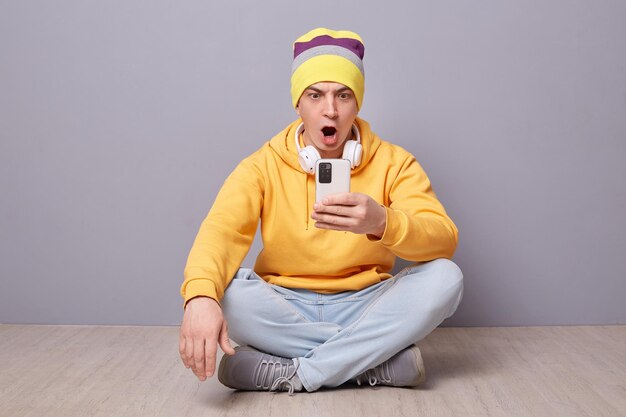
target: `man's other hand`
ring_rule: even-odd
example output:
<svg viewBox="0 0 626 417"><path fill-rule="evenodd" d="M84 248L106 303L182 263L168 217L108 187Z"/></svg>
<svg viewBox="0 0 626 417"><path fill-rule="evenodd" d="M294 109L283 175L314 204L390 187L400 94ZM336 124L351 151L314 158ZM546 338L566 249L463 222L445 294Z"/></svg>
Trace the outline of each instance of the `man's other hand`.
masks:
<svg viewBox="0 0 626 417"><path fill-rule="evenodd" d="M227 355L233 355L235 351L230 344L227 323L224 319L221 308L216 301L208 297L197 297L188 301L185 310L180 330L179 351L184 364L187 368L191 368L201 382L214 374L216 365L217 344Z"/></svg>
<svg viewBox="0 0 626 417"><path fill-rule="evenodd" d="M322 229L328 229L342 231L348 231L359 234L368 234L376 237L381 238L385 230L386 224L386 213L385 209L369 196L361 193L340 193L326 196L321 202L314 204L314 211L311 216L316 222L315 226Z"/></svg>

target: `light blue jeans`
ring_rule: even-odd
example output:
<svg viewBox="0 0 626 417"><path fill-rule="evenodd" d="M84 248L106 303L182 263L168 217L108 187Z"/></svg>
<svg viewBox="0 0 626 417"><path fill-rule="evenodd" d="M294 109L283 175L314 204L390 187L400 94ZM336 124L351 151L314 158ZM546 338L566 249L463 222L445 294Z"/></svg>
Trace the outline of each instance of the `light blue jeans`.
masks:
<svg viewBox="0 0 626 417"><path fill-rule="evenodd" d="M451 261L444 258L405 268L394 277L359 291L349 291L333 294L321 294L306 290L286 288L266 283L250 269L240 269L228 287L222 300L222 308L229 325L229 335L238 344L251 346L268 353L287 358L298 358L299 364L298 375L306 391L314 391L322 387L336 387L385 361L403 349L422 339L455 312L462 298L463 288L462 271Z"/></svg>

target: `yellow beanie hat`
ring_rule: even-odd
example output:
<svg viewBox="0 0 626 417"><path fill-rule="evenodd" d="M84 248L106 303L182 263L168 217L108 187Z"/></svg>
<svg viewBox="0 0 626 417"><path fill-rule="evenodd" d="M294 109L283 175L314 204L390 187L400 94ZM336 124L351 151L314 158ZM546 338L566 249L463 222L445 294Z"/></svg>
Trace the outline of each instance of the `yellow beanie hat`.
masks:
<svg viewBox="0 0 626 417"><path fill-rule="evenodd" d="M359 109L361 108L364 92L364 71L363 67L364 45L358 34L350 31L336 31L324 28L317 28L298 38L293 44L294 58L292 66L291 87L292 103L296 108L300 98L305 89L318 82L328 81L340 83L348 87L354 92Z"/></svg>

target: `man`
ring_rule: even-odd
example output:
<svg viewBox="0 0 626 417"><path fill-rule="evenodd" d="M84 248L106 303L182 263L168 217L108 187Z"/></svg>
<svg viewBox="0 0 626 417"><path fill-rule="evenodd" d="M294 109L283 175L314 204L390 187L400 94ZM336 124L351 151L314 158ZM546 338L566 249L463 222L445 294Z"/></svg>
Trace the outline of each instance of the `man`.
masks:
<svg viewBox="0 0 626 417"><path fill-rule="evenodd" d="M457 245L457 229L432 191L428 177L410 153L375 136L368 123L357 117L364 93L363 42L356 33L317 28L295 41L291 83L292 101L299 118L239 164L225 182L198 233L190 253L181 290L186 304L180 335L180 353L184 363L202 381L214 374L218 343L224 352L217 378L228 387L245 390L315 391L321 387L333 387L349 382L415 387L425 379L424 367L417 343L455 311L462 297L462 273L450 260ZM311 174L316 158L347 158L351 164L351 192L327 196L322 202L315 203L315 178ZM260 218L263 247L252 270L239 268L253 240ZM417 263L392 277L389 273L397 256ZM241 346L232 349L229 336Z"/></svg>

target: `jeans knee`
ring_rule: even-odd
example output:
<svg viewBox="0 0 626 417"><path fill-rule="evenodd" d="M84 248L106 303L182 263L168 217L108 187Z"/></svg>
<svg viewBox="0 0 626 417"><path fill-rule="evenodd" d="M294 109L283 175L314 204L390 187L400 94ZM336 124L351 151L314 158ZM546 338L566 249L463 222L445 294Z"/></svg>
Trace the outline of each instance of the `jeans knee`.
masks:
<svg viewBox="0 0 626 417"><path fill-rule="evenodd" d="M462 287L463 283L463 274L460 268L452 261L444 258L441 258L434 261L438 263L438 267L442 269L441 275L441 279L446 281L449 285L450 288L455 287Z"/></svg>
<svg viewBox="0 0 626 417"><path fill-rule="evenodd" d="M458 305L463 293L463 274L459 267L449 259L440 258L416 266L409 271L408 276L401 278L402 279L408 278L409 282L415 277L415 285L419 285L415 289L417 295L424 291L428 292L432 297L428 301L422 300L421 308L437 310L446 305L453 304Z"/></svg>
<svg viewBox="0 0 626 417"><path fill-rule="evenodd" d="M446 298L448 301L448 310L445 315L445 319L449 317L455 312L459 305L463 296L463 275L461 270L453 261L446 259L437 259L438 267L442 269L440 274L441 284L440 284L447 294Z"/></svg>

